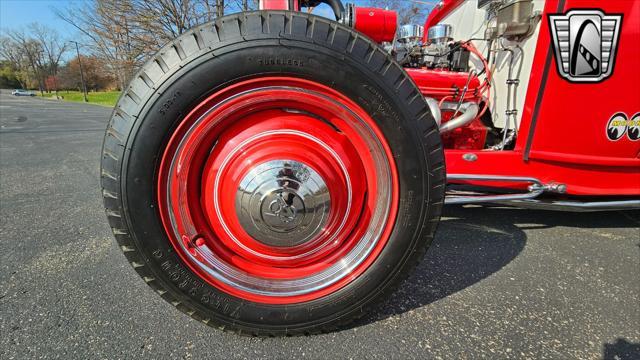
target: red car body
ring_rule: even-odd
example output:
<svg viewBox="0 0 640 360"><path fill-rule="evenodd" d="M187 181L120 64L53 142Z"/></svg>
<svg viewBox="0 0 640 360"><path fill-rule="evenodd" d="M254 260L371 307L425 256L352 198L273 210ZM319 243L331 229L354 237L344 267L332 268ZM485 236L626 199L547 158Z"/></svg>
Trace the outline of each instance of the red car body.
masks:
<svg viewBox="0 0 640 360"><path fill-rule="evenodd" d="M485 134L477 119L468 126L444 138L447 172L452 182L512 189L526 189L529 181L490 181L492 177L537 179L541 184L562 184L562 194L577 196L628 196L637 197L640 193L640 141L625 136L613 142L606 135L608 123L615 114L624 113L630 121L635 115L636 122L640 122L640 93L637 88L640 83L640 47L640 2L619 0L603 1L569 0L547 0L541 13L540 29L527 89L514 149L495 151L476 146L483 141ZM623 14L615 68L611 77L597 83L574 83L562 78L557 71L548 19L549 14L564 13L572 9L597 8L606 14ZM452 88L462 88L468 78L467 73L411 68L406 70L425 96L439 100L450 94ZM450 13L463 4L464 0L444 0L432 10L425 24L425 30L437 24ZM361 21L365 34L369 28L384 29L390 17L383 9L372 9ZM291 2L287 0L262 0L262 9L290 9ZM472 91L480 85L471 81L468 97L480 96ZM459 177L482 178L481 182ZM293 0L294 9L298 7L298 2Z"/></svg>
<svg viewBox="0 0 640 360"><path fill-rule="evenodd" d="M626 113L630 119L640 111L640 68L640 46L640 4L635 1L623 1L547 0L544 8L543 19L537 45L515 148L510 151L474 151L451 149L445 150L448 174L463 174L535 177L545 183L565 183L567 193L573 195L609 196L614 195L640 195L640 141L633 141L626 137L612 143L605 135L607 124L613 115L620 112ZM560 77L556 68L548 22L544 20L551 13L563 13L574 8L591 8L595 5L606 13L623 13L623 19L615 68L611 77L599 83L582 84L569 82ZM436 7L427 20L425 29L435 24L447 13L461 4L462 0L446 0L441 7ZM426 86L430 80L413 76L419 86ZM470 153L477 155L477 160L472 162L464 160L464 155Z"/></svg>

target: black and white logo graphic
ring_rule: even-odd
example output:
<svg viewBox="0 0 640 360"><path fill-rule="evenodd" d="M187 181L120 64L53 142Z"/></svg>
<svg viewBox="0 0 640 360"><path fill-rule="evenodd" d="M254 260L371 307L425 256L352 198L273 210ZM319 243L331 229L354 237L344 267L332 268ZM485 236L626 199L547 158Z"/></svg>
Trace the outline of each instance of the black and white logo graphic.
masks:
<svg viewBox="0 0 640 360"><path fill-rule="evenodd" d="M622 138L626 134L627 130L627 121L628 119L625 113L617 113L612 116L608 122L607 127L607 135L608 139L612 141L616 141Z"/></svg>
<svg viewBox="0 0 640 360"><path fill-rule="evenodd" d="M614 66L622 19L622 15L606 15L600 10L572 10L564 14L557 14L549 15L549 24L554 46L557 65L559 73L563 78L573 82L598 82L604 80L612 74Z"/></svg>
<svg viewBox="0 0 640 360"><path fill-rule="evenodd" d="M635 114L634 114L628 124L627 135L630 140L635 141L640 140L640 112Z"/></svg>
<svg viewBox="0 0 640 360"><path fill-rule="evenodd" d="M608 139L612 141L616 141L622 138L626 135L629 140L634 141L640 140L640 112L635 114L629 119L626 114L622 112L618 112L609 119L606 130Z"/></svg>

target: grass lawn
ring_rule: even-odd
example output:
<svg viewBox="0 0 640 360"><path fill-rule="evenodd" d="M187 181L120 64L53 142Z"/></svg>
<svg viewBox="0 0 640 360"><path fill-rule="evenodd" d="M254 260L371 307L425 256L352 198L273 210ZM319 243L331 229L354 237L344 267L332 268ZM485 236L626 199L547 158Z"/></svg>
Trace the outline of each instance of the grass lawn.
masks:
<svg viewBox="0 0 640 360"><path fill-rule="evenodd" d="M112 107L115 105L120 95L120 91L107 91L103 92L88 92L88 102L94 104ZM82 92L78 91L59 91L59 96L62 96L64 101L83 102L83 96ZM48 98L52 98L56 94L52 93L45 93L43 97ZM37 94L40 96L40 93Z"/></svg>

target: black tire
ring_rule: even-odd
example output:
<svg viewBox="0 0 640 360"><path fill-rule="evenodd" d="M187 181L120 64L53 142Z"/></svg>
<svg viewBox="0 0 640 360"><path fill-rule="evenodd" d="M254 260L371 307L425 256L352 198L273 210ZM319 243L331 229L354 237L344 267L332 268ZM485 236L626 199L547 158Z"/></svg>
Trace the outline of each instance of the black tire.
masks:
<svg viewBox="0 0 640 360"><path fill-rule="evenodd" d="M113 113L104 138L102 161L102 189L107 216L118 243L128 260L145 282L167 301L192 317L209 325L247 335L266 336L295 335L331 331L344 326L364 314L399 285L421 259L432 241L443 206L445 173L444 156L437 127L417 87L400 66L371 40L351 29L326 19L302 13L280 12L251 12L228 16L193 29L166 46L147 63L124 91ZM328 85L353 99L374 118L392 149L399 173L400 199L395 225L388 243L373 264L359 277L338 291L313 301L285 306L259 304L236 298L204 282L183 263L172 247L164 230L157 210L156 183L160 157L179 120L206 95L241 78L265 74L285 74L309 79ZM276 60L289 58L303 59L303 66L297 63ZM277 61L254 61L259 56Z"/></svg>

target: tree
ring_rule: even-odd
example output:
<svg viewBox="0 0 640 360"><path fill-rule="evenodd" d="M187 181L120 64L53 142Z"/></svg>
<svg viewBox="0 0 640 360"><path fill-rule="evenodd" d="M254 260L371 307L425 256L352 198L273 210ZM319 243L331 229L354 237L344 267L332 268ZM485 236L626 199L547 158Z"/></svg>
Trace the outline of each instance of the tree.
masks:
<svg viewBox="0 0 640 360"><path fill-rule="evenodd" d="M150 49L155 51L168 42L174 39L193 27L212 20L215 18L218 5L211 0L134 0L131 24L137 30L133 33L143 35L135 40L148 43Z"/></svg>
<svg viewBox="0 0 640 360"><path fill-rule="evenodd" d="M4 42L3 47L7 46L15 48L15 54L19 57L16 61L16 64L20 64L26 70L29 77L36 80L39 91L43 94L45 90L45 79L47 75L46 62L42 45L23 30L14 30L9 32L7 36L8 41ZM8 53L9 51L3 49L3 53Z"/></svg>
<svg viewBox="0 0 640 360"><path fill-rule="evenodd" d="M7 60L0 60L0 88L24 88L25 86L21 81L17 72L11 61Z"/></svg>
<svg viewBox="0 0 640 360"><path fill-rule="evenodd" d="M58 16L76 28L83 34L91 52L103 59L120 84L120 88L124 88L132 75L143 62L148 54L147 45L135 40L141 38L143 34L136 34L132 22L134 11L134 0L97 0L93 2L83 3L74 7L69 8L65 11L57 10Z"/></svg>
<svg viewBox="0 0 640 360"><path fill-rule="evenodd" d="M26 29L16 29L6 32L0 39L0 57L9 62L16 79L20 82L23 87L30 87L34 81L41 92L55 90L57 93L57 86L55 82L57 71L62 57L67 46L56 31L34 22ZM54 84L49 83L46 79L54 79Z"/></svg>
<svg viewBox="0 0 640 360"><path fill-rule="evenodd" d="M259 5L259 0L236 0L226 5L226 9L233 11L247 11L254 10L258 9Z"/></svg>
<svg viewBox="0 0 640 360"><path fill-rule="evenodd" d="M146 59L168 42L174 39L193 27L212 20L224 11L224 1L220 0L95 0L63 10L55 10L58 16L79 30L84 36L87 47L92 54L104 60L118 80L122 89L135 71L143 64Z"/></svg>
<svg viewBox="0 0 640 360"><path fill-rule="evenodd" d="M105 70L105 64L98 57L92 56L81 56L81 60L85 78L85 82L88 90L96 91L115 88L117 87L117 82L113 75ZM80 63L76 57L70 60L60 69L59 76L60 87L66 89L82 90L82 85L80 73Z"/></svg>
<svg viewBox="0 0 640 360"><path fill-rule="evenodd" d="M47 64L43 76L51 81L45 81L45 87L49 90L53 87L57 98L58 95L58 90L57 77L59 65L62 57L68 48L68 43L62 40L61 39L57 31L37 23L33 23L29 27L35 39L39 44L42 49Z"/></svg>
<svg viewBox="0 0 640 360"><path fill-rule="evenodd" d="M130 78L147 59L167 43L194 27L213 20L228 11L257 9L258 0L94 0L80 3L65 9L55 9L56 13L60 18L73 26L83 34L84 51L102 60L118 81L120 89L125 87Z"/></svg>
<svg viewBox="0 0 640 360"><path fill-rule="evenodd" d="M2 36L0 39L0 56L3 60L4 66L4 73L9 74L11 73L20 84L21 88L30 88L31 73L22 48L12 39L8 36Z"/></svg>
<svg viewBox="0 0 640 360"><path fill-rule="evenodd" d="M224 12L225 2L224 0L216 0L216 13L217 17L221 17L224 16Z"/></svg>

